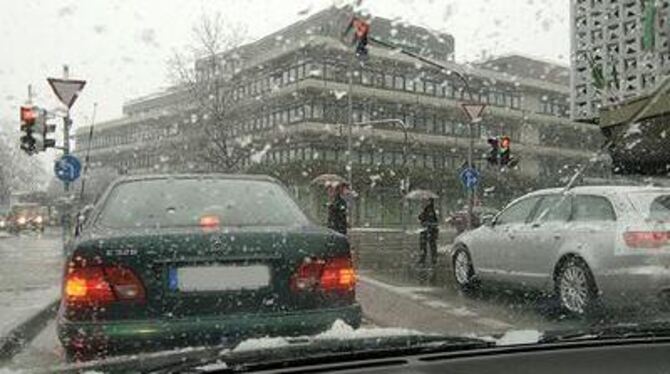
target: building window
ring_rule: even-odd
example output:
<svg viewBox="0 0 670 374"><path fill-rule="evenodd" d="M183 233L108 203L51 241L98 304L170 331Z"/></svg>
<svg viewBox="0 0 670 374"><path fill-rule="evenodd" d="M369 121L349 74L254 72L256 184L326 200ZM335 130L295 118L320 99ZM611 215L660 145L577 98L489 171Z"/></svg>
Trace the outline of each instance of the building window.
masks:
<svg viewBox="0 0 670 374"><path fill-rule="evenodd" d="M372 85L373 75L373 73L367 70L363 70L361 74L361 83L364 85Z"/></svg>
<svg viewBox="0 0 670 374"><path fill-rule="evenodd" d="M429 81L425 81L424 83L425 93L429 95L433 95L433 97L436 93L435 92L435 85L434 83Z"/></svg>
<svg viewBox="0 0 670 374"><path fill-rule="evenodd" d="M394 80L393 75L387 74L385 74L384 77L384 87L390 89L391 89L394 87L393 78Z"/></svg>
<svg viewBox="0 0 670 374"><path fill-rule="evenodd" d="M395 89L400 90L404 90L405 80L403 76L396 75L394 78L395 83L394 85Z"/></svg>

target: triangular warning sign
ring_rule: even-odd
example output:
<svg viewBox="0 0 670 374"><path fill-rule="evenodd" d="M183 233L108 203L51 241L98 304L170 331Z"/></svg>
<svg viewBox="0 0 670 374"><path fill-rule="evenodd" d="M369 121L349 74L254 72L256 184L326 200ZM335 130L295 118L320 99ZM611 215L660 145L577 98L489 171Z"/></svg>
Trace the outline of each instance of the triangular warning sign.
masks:
<svg viewBox="0 0 670 374"><path fill-rule="evenodd" d="M60 79L54 78L48 78L47 80L52 89L61 102L69 108L73 105L77 98L80 92L83 88L87 81L79 80Z"/></svg>
<svg viewBox="0 0 670 374"><path fill-rule="evenodd" d="M480 118L483 111L486 106L486 104L474 103L462 103L461 106L464 112L468 117L471 121L476 121Z"/></svg>

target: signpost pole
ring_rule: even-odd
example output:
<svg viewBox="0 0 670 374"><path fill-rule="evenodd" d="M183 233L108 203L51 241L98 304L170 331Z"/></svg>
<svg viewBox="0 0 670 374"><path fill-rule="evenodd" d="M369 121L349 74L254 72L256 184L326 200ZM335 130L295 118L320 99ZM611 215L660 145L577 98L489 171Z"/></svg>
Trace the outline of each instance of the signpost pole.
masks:
<svg viewBox="0 0 670 374"><path fill-rule="evenodd" d="M473 228L473 221L472 216L473 212L474 194L475 186L471 187L472 188L467 188L468 194L467 196L468 200L468 206L467 225L469 231ZM471 120L469 124L469 130L468 163L468 168L473 170L473 164L472 160L473 156L474 141L473 134L473 120Z"/></svg>
<svg viewBox="0 0 670 374"><path fill-rule="evenodd" d="M55 175L64 182L65 202L61 218L63 229L63 243L67 241L69 235L72 231L72 202L69 195L70 187L70 183L78 178L81 166L78 160L70 155L70 134L72 123L70 115L70 110L84 86L87 82L80 80L73 80L69 79L69 66L63 65L63 79L47 78L47 80L55 94L58 98L67 108L66 114L63 119L63 157L55 163Z"/></svg>

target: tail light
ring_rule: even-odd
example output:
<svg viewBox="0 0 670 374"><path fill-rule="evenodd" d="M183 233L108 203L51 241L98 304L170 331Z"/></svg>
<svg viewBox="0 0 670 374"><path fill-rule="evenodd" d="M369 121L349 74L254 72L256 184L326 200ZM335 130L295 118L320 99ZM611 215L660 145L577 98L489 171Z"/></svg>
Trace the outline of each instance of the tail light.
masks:
<svg viewBox="0 0 670 374"><path fill-rule="evenodd" d="M65 283L64 292L64 296L69 303L85 303L106 304L118 301L145 301L145 290L143 285L137 276L129 269L119 266L89 266L91 267L71 268L69 271Z"/></svg>
<svg viewBox="0 0 670 374"><path fill-rule="evenodd" d="M630 231L624 233L624 240L627 246L633 248L657 248L665 246L669 243L669 235L667 231Z"/></svg>
<svg viewBox="0 0 670 374"><path fill-rule="evenodd" d="M354 289L356 282L356 276L351 259L348 257L339 257L325 260L319 259L306 259L299 267L291 279L291 288L295 291L346 291Z"/></svg>

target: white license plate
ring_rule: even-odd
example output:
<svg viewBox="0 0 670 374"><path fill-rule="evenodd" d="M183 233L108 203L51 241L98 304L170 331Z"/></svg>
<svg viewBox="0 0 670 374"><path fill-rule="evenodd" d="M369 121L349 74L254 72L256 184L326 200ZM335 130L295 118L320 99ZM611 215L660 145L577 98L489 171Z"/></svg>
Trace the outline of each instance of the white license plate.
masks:
<svg viewBox="0 0 670 374"><path fill-rule="evenodd" d="M177 269L177 287L179 291L186 292L212 291L254 290L269 286L270 280L270 272L268 266L262 265L254 265L250 266L218 266L182 267Z"/></svg>

